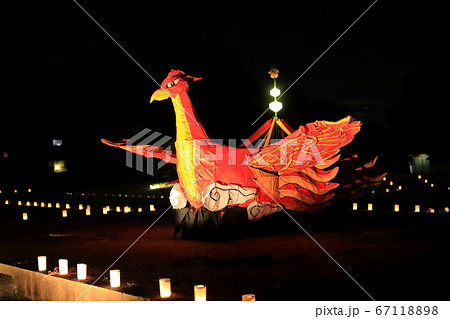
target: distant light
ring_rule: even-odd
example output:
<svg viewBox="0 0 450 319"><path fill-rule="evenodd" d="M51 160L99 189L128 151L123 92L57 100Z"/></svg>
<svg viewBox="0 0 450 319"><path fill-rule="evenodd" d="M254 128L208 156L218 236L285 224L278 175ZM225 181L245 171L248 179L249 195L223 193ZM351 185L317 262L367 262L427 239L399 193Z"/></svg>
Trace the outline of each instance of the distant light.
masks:
<svg viewBox="0 0 450 319"><path fill-rule="evenodd" d="M420 205L415 205L415 208L414 212L420 212Z"/></svg>
<svg viewBox="0 0 450 319"><path fill-rule="evenodd" d="M246 294L242 295L242 301L256 301L255 295L253 294Z"/></svg>
<svg viewBox="0 0 450 319"><path fill-rule="evenodd" d="M269 103L269 109L274 112L276 113L279 112L282 108L283 107L281 102L277 101L272 101L274 102Z"/></svg>
<svg viewBox="0 0 450 319"><path fill-rule="evenodd" d="M275 87L276 88L272 88L270 91L270 95L273 97L278 97L280 95L280 91L279 89Z"/></svg>
<svg viewBox="0 0 450 319"><path fill-rule="evenodd" d="M67 217L67 210L62 210L62 217Z"/></svg>
<svg viewBox="0 0 450 319"><path fill-rule="evenodd" d="M367 207L368 211L372 211L373 209L373 204L372 203L368 203L368 209Z"/></svg>
<svg viewBox="0 0 450 319"><path fill-rule="evenodd" d="M28 214L27 213L24 213L22 214L23 220L28 220Z"/></svg>
<svg viewBox="0 0 450 319"><path fill-rule="evenodd" d="M155 211L155 207L152 203L149 207L150 211Z"/></svg>
<svg viewBox="0 0 450 319"><path fill-rule="evenodd" d="M395 212L399 212L399 205L397 204L394 205L394 210Z"/></svg>
<svg viewBox="0 0 450 319"><path fill-rule="evenodd" d="M53 146L61 146L62 144L62 140L60 139L53 139L52 142Z"/></svg>
<svg viewBox="0 0 450 319"><path fill-rule="evenodd" d="M358 207L358 204L357 203L353 203L353 210L355 210L356 211Z"/></svg>

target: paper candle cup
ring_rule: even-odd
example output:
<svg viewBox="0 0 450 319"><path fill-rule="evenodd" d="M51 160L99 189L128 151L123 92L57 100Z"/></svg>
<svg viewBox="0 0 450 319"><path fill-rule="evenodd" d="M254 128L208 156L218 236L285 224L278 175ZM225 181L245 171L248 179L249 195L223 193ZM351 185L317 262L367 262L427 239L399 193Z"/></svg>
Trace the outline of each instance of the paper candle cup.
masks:
<svg viewBox="0 0 450 319"><path fill-rule="evenodd" d="M58 263L59 265L59 274L62 275L67 275L68 273L68 260L66 259L59 259Z"/></svg>
<svg viewBox="0 0 450 319"><path fill-rule="evenodd" d="M38 271L46 271L47 269L47 260L46 256L38 256Z"/></svg>
<svg viewBox="0 0 450 319"><path fill-rule="evenodd" d="M171 296L171 285L170 278L163 278L159 279L160 297L163 298L170 298Z"/></svg>
<svg viewBox="0 0 450 319"><path fill-rule="evenodd" d="M80 280L85 280L87 276L87 265L83 263L78 263L77 266L77 279Z"/></svg>
<svg viewBox="0 0 450 319"><path fill-rule="evenodd" d="M206 286L204 285L195 285L194 288L194 300L197 301L206 301Z"/></svg>
<svg viewBox="0 0 450 319"><path fill-rule="evenodd" d="M114 270L110 270L110 286L113 288L120 287L120 270L116 270L118 269Z"/></svg>

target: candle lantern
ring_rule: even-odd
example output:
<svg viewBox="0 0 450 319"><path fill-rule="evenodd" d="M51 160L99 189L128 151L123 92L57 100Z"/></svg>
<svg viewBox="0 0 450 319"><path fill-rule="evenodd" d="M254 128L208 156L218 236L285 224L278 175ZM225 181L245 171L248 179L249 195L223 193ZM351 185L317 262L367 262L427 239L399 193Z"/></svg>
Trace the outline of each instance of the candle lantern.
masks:
<svg viewBox="0 0 450 319"><path fill-rule="evenodd" d="M21 206L22 204L22 202L20 201L18 201L18 205Z"/></svg>
<svg viewBox="0 0 450 319"><path fill-rule="evenodd" d="M46 271L47 269L47 257L45 256L38 256L38 271Z"/></svg>
<svg viewBox="0 0 450 319"><path fill-rule="evenodd" d="M45 202L41 202L40 206L43 207L45 207Z"/></svg>
<svg viewBox="0 0 450 319"><path fill-rule="evenodd" d="M58 263L59 265L59 274L62 275L67 275L68 273L68 260L66 259L59 259Z"/></svg>
<svg viewBox="0 0 450 319"><path fill-rule="evenodd" d="M373 204L372 203L368 203L368 209L367 207L368 211L372 211L373 209Z"/></svg>
<svg viewBox="0 0 450 319"><path fill-rule="evenodd" d="M27 201L26 204L26 206L31 206L31 205L30 201Z"/></svg>
<svg viewBox="0 0 450 319"><path fill-rule="evenodd" d="M78 208L80 209L78 210L83 210L83 205L81 204L79 204Z"/></svg>
<svg viewBox="0 0 450 319"><path fill-rule="evenodd" d="M163 298L170 298L171 296L171 285L170 278L163 278L159 279L160 297Z"/></svg>
<svg viewBox="0 0 450 319"><path fill-rule="evenodd" d="M415 208L414 212L420 212L420 205L415 205Z"/></svg>
<svg viewBox="0 0 450 319"><path fill-rule="evenodd" d="M60 204L58 203L56 203L55 206L56 208L60 208Z"/></svg>
<svg viewBox="0 0 450 319"><path fill-rule="evenodd" d="M62 210L62 217L67 217L67 210Z"/></svg>
<svg viewBox="0 0 450 319"><path fill-rule="evenodd" d="M114 270L110 270L110 286L113 288L120 287L120 270L116 270L118 269Z"/></svg>
<svg viewBox="0 0 450 319"><path fill-rule="evenodd" d="M150 211L155 211L155 207L152 203L149 207L150 209Z"/></svg>
<svg viewBox="0 0 450 319"><path fill-rule="evenodd" d="M394 205L394 210L395 212L399 212L399 205L397 204Z"/></svg>
<svg viewBox="0 0 450 319"><path fill-rule="evenodd" d="M197 301L206 301L206 285L195 285L194 288L194 300Z"/></svg>
<svg viewBox="0 0 450 319"><path fill-rule="evenodd" d="M66 209L70 209L70 204L66 204L65 207Z"/></svg>
<svg viewBox="0 0 450 319"><path fill-rule="evenodd" d="M80 280L85 280L87 277L87 265L83 263L78 263L77 266L77 279Z"/></svg>
<svg viewBox="0 0 450 319"><path fill-rule="evenodd" d="M356 211L358 207L358 204L357 203L353 203L353 210Z"/></svg>
<svg viewBox="0 0 450 319"><path fill-rule="evenodd" d="M242 295L242 301L256 301L255 296L254 294L246 294Z"/></svg>
<svg viewBox="0 0 450 319"><path fill-rule="evenodd" d="M108 211L107 207L103 207L102 210L104 212L102 213L106 215L108 212Z"/></svg>
<svg viewBox="0 0 450 319"><path fill-rule="evenodd" d="M34 207L38 207L38 202L34 202L33 205Z"/></svg>
<svg viewBox="0 0 450 319"><path fill-rule="evenodd" d="M47 206L49 208L53 207L52 206L52 203L48 203Z"/></svg>
<svg viewBox="0 0 450 319"><path fill-rule="evenodd" d="M28 220L28 214L27 213L23 213L22 216L23 220Z"/></svg>
<svg viewBox="0 0 450 319"><path fill-rule="evenodd" d="M116 208L116 212L120 212L121 210L120 206L117 206Z"/></svg>

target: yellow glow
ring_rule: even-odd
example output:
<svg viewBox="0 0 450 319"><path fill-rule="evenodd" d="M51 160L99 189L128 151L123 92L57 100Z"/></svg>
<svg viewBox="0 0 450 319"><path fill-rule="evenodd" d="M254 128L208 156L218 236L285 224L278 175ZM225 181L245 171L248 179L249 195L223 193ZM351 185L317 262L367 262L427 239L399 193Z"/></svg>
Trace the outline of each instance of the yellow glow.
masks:
<svg viewBox="0 0 450 319"><path fill-rule="evenodd" d="M368 208L368 211L372 211L373 209L373 204L369 203L368 206L367 210Z"/></svg>
<svg viewBox="0 0 450 319"><path fill-rule="evenodd" d="M206 286L204 285L195 285L194 288L194 300L197 301L205 301L207 300L206 295Z"/></svg>
<svg viewBox="0 0 450 319"><path fill-rule="evenodd" d="M23 204L22 203L21 201L18 201L18 204L19 206Z"/></svg>
<svg viewBox="0 0 450 319"><path fill-rule="evenodd" d="M66 209L70 209L70 204L66 204L65 207Z"/></svg>
<svg viewBox="0 0 450 319"><path fill-rule="evenodd" d="M103 207L102 210L104 215L105 213L105 216L108 212L108 208L107 207Z"/></svg>
<svg viewBox="0 0 450 319"><path fill-rule="evenodd" d="M399 205L397 204L394 205L394 210L395 212L399 212Z"/></svg>
<svg viewBox="0 0 450 319"><path fill-rule="evenodd" d="M55 206L56 208L60 208L60 204L58 203L56 203Z"/></svg>
<svg viewBox="0 0 450 319"><path fill-rule="evenodd" d="M160 296L162 298L170 298L171 296L171 285L170 278L161 278L160 280L159 278Z"/></svg>
<svg viewBox="0 0 450 319"><path fill-rule="evenodd" d="M415 208L414 212L420 212L420 205L415 205Z"/></svg>
<svg viewBox="0 0 450 319"><path fill-rule="evenodd" d="M62 210L62 217L67 217L67 210Z"/></svg>
<svg viewBox="0 0 450 319"><path fill-rule="evenodd" d="M79 210L83 210L83 205L81 204L79 204L78 208Z"/></svg>
<svg viewBox="0 0 450 319"><path fill-rule="evenodd" d="M26 206L31 206L31 204L28 200L26 203Z"/></svg>
<svg viewBox="0 0 450 319"><path fill-rule="evenodd" d="M155 208L153 204L152 203L149 207L150 211L155 211Z"/></svg>
<svg viewBox="0 0 450 319"><path fill-rule="evenodd" d="M48 203L47 207L50 208L52 207L52 203Z"/></svg>
<svg viewBox="0 0 450 319"><path fill-rule="evenodd" d="M386 193L389 193L390 189L389 191L389 188L386 188Z"/></svg>
<svg viewBox="0 0 450 319"><path fill-rule="evenodd" d="M23 220L28 220L28 214L27 213L24 213L22 214Z"/></svg>
<svg viewBox="0 0 450 319"><path fill-rule="evenodd" d="M353 203L353 210L357 210L358 206L358 204L357 203Z"/></svg>

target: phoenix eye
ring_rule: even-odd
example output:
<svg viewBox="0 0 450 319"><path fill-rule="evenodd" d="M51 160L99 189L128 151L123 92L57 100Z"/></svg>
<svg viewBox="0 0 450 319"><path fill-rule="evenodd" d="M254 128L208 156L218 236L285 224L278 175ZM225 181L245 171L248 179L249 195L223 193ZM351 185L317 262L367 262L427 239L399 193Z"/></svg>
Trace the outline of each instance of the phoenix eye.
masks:
<svg viewBox="0 0 450 319"><path fill-rule="evenodd" d="M179 81L179 79L176 79L166 84L166 87L169 88L170 88L176 85Z"/></svg>

